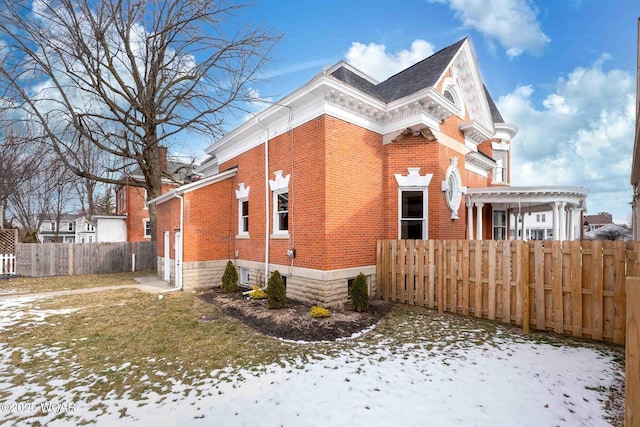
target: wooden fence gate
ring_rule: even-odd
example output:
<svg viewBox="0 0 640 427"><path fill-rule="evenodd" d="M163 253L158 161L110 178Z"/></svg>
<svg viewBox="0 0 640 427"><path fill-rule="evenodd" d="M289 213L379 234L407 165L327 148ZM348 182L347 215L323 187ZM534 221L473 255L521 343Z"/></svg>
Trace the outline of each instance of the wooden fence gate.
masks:
<svg viewBox="0 0 640 427"><path fill-rule="evenodd" d="M384 240L377 243L377 293L382 299L483 318L518 325L526 332L531 328L622 344L625 340L625 279L628 264L632 270L638 257L638 242L600 241L442 241Z"/></svg>

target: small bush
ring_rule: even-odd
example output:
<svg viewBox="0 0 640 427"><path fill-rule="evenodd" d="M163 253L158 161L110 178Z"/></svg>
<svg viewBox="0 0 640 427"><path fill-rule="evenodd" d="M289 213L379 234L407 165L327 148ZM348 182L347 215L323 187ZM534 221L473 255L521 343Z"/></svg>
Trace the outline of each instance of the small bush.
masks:
<svg viewBox="0 0 640 427"><path fill-rule="evenodd" d="M353 307L355 311L360 312L364 312L368 309L369 301L368 287L367 283L366 278L361 272L354 280L350 292L351 302Z"/></svg>
<svg viewBox="0 0 640 427"><path fill-rule="evenodd" d="M330 310L321 306L313 306L310 311L310 316L314 318L323 318L331 316L331 314Z"/></svg>
<svg viewBox="0 0 640 427"><path fill-rule="evenodd" d="M255 300L259 300L266 299L267 297L267 293L257 285L254 285L251 291L249 291L248 296L251 299Z"/></svg>
<svg viewBox="0 0 640 427"><path fill-rule="evenodd" d="M286 307L286 291L284 286L284 282L278 270L275 270L271 275L268 281L268 284L266 292L267 294L267 307L270 309L280 309Z"/></svg>
<svg viewBox="0 0 640 427"><path fill-rule="evenodd" d="M232 261L228 261L222 279L222 289L223 293L231 293L236 291L238 286L238 274Z"/></svg>

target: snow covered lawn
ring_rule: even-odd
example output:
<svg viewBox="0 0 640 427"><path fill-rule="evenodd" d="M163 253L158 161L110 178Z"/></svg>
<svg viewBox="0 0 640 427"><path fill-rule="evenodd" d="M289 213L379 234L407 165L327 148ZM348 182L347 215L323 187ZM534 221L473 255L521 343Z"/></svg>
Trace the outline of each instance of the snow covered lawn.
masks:
<svg viewBox="0 0 640 427"><path fill-rule="evenodd" d="M230 367L206 373L185 370L180 377L168 377L151 354L143 357L155 362L155 369L136 381L148 381L148 391L138 398L114 393L98 396L90 392L93 383L109 380L111 373L125 373L139 368L139 360L112 366L106 371L84 373L82 379L74 376L74 365L81 373L81 362L66 345L53 345L28 351L0 343L0 425L37 422L52 426L86 423L101 426L125 425L188 426L313 426L317 425L386 426L548 426L559 425L603 426L620 423L621 393L611 393L623 386L623 349L585 343L578 345L560 338L541 335L522 336L517 330L458 316L442 315L426 310L402 309L366 334L333 343L283 343L281 362ZM43 299L0 300L0 333L11 333L19 326L44 324L52 319L73 316L78 308L55 310L38 308ZM71 367L71 374L61 374L54 369L34 372L13 366L20 354L25 358L44 358L59 366L60 361ZM81 346L84 339L75 339L75 345ZM161 384L151 378L164 378Z"/></svg>

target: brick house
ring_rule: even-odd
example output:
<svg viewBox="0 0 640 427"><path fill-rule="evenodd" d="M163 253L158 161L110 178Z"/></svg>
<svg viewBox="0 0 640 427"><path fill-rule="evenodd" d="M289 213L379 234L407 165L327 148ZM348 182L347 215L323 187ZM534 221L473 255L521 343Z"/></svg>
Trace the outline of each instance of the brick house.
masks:
<svg viewBox="0 0 640 427"><path fill-rule="evenodd" d="M125 217L126 231L127 236L126 241L133 242L151 241L147 192L145 188L132 185L120 185L115 188L115 196L116 202L115 213ZM166 177L162 181L162 192L165 193L191 180L191 176L194 172L194 166L190 164L168 159L166 147L160 147L160 160L162 171ZM140 169L136 168L128 175L127 179L133 181L144 182L144 177Z"/></svg>
<svg viewBox="0 0 640 427"><path fill-rule="evenodd" d="M158 272L163 278L187 289L219 285L225 263L231 259L239 270L241 283L252 284L276 269L286 278L287 296L332 306L346 300L350 281L361 271L367 276L372 290L375 286L376 242L380 239L472 239L509 238L507 219L515 209L523 210L521 200L529 200L526 208L557 203L568 219L584 208L585 189L575 188L510 188L509 147L518 127L505 123L482 81L470 40L465 38L380 83L342 61L221 138L205 151L210 156L200 169L207 178L172 190L152 201L158 207ZM568 231L573 225L569 220L563 224Z"/></svg>

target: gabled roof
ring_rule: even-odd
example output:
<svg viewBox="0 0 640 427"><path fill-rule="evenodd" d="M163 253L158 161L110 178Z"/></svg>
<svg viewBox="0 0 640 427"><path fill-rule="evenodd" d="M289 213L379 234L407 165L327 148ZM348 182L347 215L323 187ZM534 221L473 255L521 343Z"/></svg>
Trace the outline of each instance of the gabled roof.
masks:
<svg viewBox="0 0 640 427"><path fill-rule="evenodd" d="M493 99L492 98L487 89L486 86L483 85L485 93L489 106L493 122L496 123L505 123L505 122Z"/></svg>
<svg viewBox="0 0 640 427"><path fill-rule="evenodd" d="M398 73L384 81L376 85L357 75L342 65L330 74L349 85L381 100L388 103L416 92L421 89L434 86L445 71L467 38L465 38L435 53L429 57Z"/></svg>
<svg viewBox="0 0 640 427"><path fill-rule="evenodd" d="M385 102L390 102L408 95L424 88L434 86L447 68L462 45L468 38L464 38L456 43L447 47L393 76L378 85L378 91Z"/></svg>

